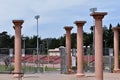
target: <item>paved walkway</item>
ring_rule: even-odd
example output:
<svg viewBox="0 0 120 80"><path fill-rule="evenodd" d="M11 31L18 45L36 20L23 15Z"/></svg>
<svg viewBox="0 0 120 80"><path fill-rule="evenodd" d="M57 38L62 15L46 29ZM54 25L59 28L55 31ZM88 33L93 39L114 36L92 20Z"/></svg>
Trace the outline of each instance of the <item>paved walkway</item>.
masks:
<svg viewBox="0 0 120 80"><path fill-rule="evenodd" d="M53 73L52 71L52 73L48 72L50 73L46 73L32 74L25 74L23 78L21 79L24 80L95 80L95 77L93 73L86 73L86 76L85 77L77 78L75 74L69 74L71 75L65 74L61 74L57 72ZM104 73L104 80L120 80L120 73ZM0 80L20 80L16 78L15 77L14 79L12 74L0 74Z"/></svg>

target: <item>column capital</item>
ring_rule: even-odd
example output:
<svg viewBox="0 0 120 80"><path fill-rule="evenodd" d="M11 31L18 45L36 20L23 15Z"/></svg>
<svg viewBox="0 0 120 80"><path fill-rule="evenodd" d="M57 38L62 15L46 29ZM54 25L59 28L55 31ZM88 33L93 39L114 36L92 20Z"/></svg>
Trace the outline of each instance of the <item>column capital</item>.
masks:
<svg viewBox="0 0 120 80"><path fill-rule="evenodd" d="M14 20L12 21L15 26L13 27L17 26L21 26L24 22L24 20Z"/></svg>
<svg viewBox="0 0 120 80"><path fill-rule="evenodd" d="M79 26L83 27L83 25L87 22L85 21L75 21L74 24L76 24L79 28Z"/></svg>
<svg viewBox="0 0 120 80"><path fill-rule="evenodd" d="M73 26L65 26L64 29L70 31L72 30Z"/></svg>
<svg viewBox="0 0 120 80"><path fill-rule="evenodd" d="M90 16L93 16L94 19L103 19L106 14L107 16L107 12L93 12L95 13L91 13Z"/></svg>
<svg viewBox="0 0 120 80"><path fill-rule="evenodd" d="M120 31L120 27L113 27L112 30L115 31Z"/></svg>

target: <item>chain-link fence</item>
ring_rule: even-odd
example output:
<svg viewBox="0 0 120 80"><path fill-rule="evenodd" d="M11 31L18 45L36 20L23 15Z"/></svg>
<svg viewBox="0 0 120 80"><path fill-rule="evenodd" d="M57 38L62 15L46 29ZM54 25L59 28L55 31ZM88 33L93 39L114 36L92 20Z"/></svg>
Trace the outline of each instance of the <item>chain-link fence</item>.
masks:
<svg viewBox="0 0 120 80"><path fill-rule="evenodd" d="M21 57L22 61L22 72L27 73L43 73L45 71L50 71L50 69L59 69L61 66L61 71L67 72L67 55L64 48L63 50L59 51L61 52L61 56L50 56L46 55L36 54L36 48L26 48L25 51L25 55ZM5 48L1 48L0 51L0 72L3 73L7 72L8 73L12 72L14 69L14 65L13 67L14 61L14 51L13 49ZM84 70L87 71L94 72L95 67L94 66L95 62L94 60L94 56L91 51L93 50L90 49L86 49L84 53L85 53L84 58ZM110 50L112 49L107 48L103 50L103 55L104 55L103 59L104 65L104 70L110 71L112 67L113 63L113 59L114 59L113 55L111 57L110 54L111 56L110 52L111 54ZM76 55L75 53L74 57L75 59L75 55ZM60 62L61 59L61 64ZM75 61L74 64L75 66ZM77 65L76 63L76 65L75 68ZM111 53L113 54L113 52Z"/></svg>
<svg viewBox="0 0 120 80"><path fill-rule="evenodd" d="M60 57L58 56L50 56L46 55L36 54L36 48L26 48L25 51L25 55L23 55L21 56L22 64L21 62L22 66L22 72L27 73L43 73L45 71L51 71L55 70L55 69L60 67L59 62L60 64ZM13 49L5 48L1 48L0 51L0 73L11 73L14 69L14 64L13 66L14 62L14 51Z"/></svg>

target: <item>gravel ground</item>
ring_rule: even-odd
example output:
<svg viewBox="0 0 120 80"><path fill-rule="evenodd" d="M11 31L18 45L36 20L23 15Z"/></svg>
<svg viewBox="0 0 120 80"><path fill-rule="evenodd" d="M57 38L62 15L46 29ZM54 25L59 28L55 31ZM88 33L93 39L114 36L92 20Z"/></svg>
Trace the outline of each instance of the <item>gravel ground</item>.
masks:
<svg viewBox="0 0 120 80"><path fill-rule="evenodd" d="M24 76L21 80L96 80L95 77L94 73L85 73L85 77L82 77L78 78L77 79L76 74L61 74L58 72L47 72L43 73L31 74L24 74ZM104 80L120 80L120 73L104 73ZM0 74L0 80L19 80L21 79L16 78L15 77L14 79L12 74Z"/></svg>

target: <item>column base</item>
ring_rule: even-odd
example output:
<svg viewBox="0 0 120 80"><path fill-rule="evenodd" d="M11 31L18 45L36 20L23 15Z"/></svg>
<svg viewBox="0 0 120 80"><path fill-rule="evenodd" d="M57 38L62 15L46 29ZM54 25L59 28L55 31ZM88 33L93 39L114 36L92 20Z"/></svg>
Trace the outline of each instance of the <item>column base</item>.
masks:
<svg viewBox="0 0 120 80"><path fill-rule="evenodd" d="M19 74L15 74L14 73L13 78L20 78L24 76L20 74Z"/></svg>
<svg viewBox="0 0 120 80"><path fill-rule="evenodd" d="M77 73L76 76L79 77L85 77L85 74L81 73Z"/></svg>
<svg viewBox="0 0 120 80"><path fill-rule="evenodd" d="M112 71L114 72L112 73L120 73L120 69L116 69Z"/></svg>
<svg viewBox="0 0 120 80"><path fill-rule="evenodd" d="M71 69L69 69L68 72L68 74L73 74L75 72Z"/></svg>
<svg viewBox="0 0 120 80"><path fill-rule="evenodd" d="M13 78L20 78L24 76L24 73L20 72L13 72Z"/></svg>

